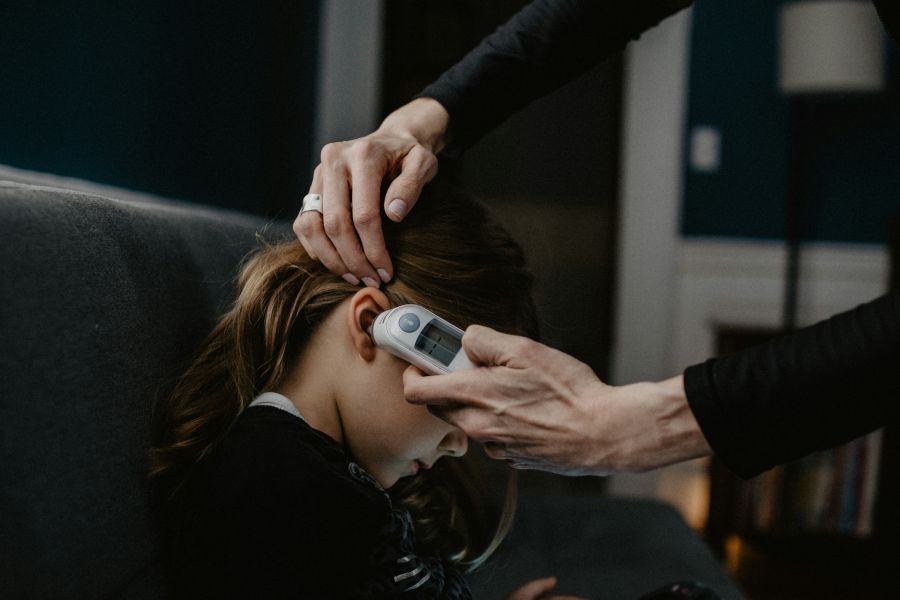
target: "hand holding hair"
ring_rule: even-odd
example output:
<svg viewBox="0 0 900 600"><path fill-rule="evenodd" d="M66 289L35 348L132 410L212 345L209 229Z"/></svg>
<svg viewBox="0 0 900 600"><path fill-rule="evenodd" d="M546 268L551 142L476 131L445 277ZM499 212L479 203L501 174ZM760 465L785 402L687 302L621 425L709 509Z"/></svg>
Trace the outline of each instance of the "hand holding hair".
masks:
<svg viewBox="0 0 900 600"><path fill-rule="evenodd" d="M712 454L687 403L681 376L657 383L640 383L613 387L602 382L587 365L563 353L523 337L504 334L479 325L467 328L462 344L470 359L483 367L427 378L413 366L404 371L404 390L407 401L417 404L428 404L435 414L464 430L474 440L484 444L489 457L508 460L514 468L543 470L568 475L604 475L616 472L641 472L676 462Z"/></svg>
<svg viewBox="0 0 900 600"><path fill-rule="evenodd" d="M383 180L392 179L384 199L383 209L392 221L400 222L416 204L423 186L435 176L438 170L436 155L445 145L449 115L437 101L429 98L418 98L389 115L375 132L358 139L327 144L321 151L321 163L316 167L309 192L321 196L321 210L300 211L292 227L309 255L319 260L330 270L355 286L361 282L375 288L393 278L393 267L385 245L381 224L381 192Z"/></svg>

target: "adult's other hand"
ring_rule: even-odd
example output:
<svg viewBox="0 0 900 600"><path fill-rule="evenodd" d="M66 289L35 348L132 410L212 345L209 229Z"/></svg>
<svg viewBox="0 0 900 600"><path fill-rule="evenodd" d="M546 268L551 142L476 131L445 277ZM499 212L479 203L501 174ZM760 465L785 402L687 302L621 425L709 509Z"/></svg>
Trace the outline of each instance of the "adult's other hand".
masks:
<svg viewBox="0 0 900 600"><path fill-rule="evenodd" d="M658 383L639 383L617 387L604 384L587 365L563 353L526 338L504 334L485 327L470 326L463 337L463 347L472 361L483 367L437 376L425 376L413 366L404 371L405 399L416 404L428 404L434 413L464 430L473 439L483 443L490 457L508 460L515 468L544 470L569 475L602 475L618 472L639 472L712 453L687 403L681 376Z"/></svg>
<svg viewBox="0 0 900 600"><path fill-rule="evenodd" d="M381 189L384 179L392 179L384 199L384 212L394 221L401 221L416 204L423 186L437 174L436 155L445 144L449 115L437 101L427 98L419 98L392 113L375 132L355 140L327 144L321 151L321 162L315 170L309 192L322 196L322 212L308 211L297 216L292 228L308 253L320 261L330 270L356 286L360 281L376 288L393 277L393 267L385 245L381 225Z"/></svg>
<svg viewBox="0 0 900 600"><path fill-rule="evenodd" d="M531 581L523 585L519 588L508 595L505 600L588 600L582 597L568 596L550 595L555 587L557 582L556 577L550 577Z"/></svg>

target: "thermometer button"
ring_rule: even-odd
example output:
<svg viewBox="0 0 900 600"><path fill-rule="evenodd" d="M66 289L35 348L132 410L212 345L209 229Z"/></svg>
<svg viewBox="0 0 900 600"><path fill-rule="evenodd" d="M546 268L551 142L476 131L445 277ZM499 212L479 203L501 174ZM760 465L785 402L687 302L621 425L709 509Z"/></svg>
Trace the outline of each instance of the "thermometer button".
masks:
<svg viewBox="0 0 900 600"><path fill-rule="evenodd" d="M406 313L399 318L399 325L400 329L408 333L416 332L420 325L420 319L413 313Z"/></svg>

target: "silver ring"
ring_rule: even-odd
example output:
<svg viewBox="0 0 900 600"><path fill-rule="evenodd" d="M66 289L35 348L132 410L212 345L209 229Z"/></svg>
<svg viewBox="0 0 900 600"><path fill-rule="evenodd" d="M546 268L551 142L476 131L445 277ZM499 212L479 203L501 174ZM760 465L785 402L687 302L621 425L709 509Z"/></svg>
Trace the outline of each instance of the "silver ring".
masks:
<svg viewBox="0 0 900 600"><path fill-rule="evenodd" d="M314 211L322 214L322 198L320 194L310 193L303 198L300 212L298 216L302 216L303 213L310 211Z"/></svg>

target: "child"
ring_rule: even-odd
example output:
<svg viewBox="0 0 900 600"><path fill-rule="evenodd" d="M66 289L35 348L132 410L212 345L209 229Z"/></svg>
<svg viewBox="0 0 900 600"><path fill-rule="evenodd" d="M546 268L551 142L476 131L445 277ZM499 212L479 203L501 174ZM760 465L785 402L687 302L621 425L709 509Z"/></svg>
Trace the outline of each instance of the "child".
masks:
<svg viewBox="0 0 900 600"><path fill-rule="evenodd" d="M366 331L377 315L405 302L420 304L464 329L472 322L535 338L536 314L530 294L532 280L517 244L471 199L441 184L431 184L413 214L400 225L384 220L384 232L395 266L395 279L380 289L353 287L307 256L298 240L265 247L249 259L239 275L237 300L214 329L159 416L150 473L164 501L162 515L176 597L408 598L469 598L460 568L478 565L490 554L508 529L512 506L509 501L497 526L488 528L484 501L463 461L439 461L443 456L460 457L468 445L463 432L403 399L402 374L408 364L375 346Z"/></svg>

